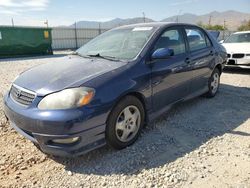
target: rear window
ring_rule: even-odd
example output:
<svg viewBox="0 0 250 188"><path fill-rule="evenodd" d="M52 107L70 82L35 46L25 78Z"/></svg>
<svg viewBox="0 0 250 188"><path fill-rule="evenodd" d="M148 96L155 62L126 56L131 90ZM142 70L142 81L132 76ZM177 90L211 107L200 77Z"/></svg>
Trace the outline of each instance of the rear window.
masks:
<svg viewBox="0 0 250 188"><path fill-rule="evenodd" d="M204 33L204 32L197 28L193 28L191 29L187 29L185 30L187 35L188 43L189 43L190 51L195 51L206 48L212 45L211 44L211 43L207 36Z"/></svg>

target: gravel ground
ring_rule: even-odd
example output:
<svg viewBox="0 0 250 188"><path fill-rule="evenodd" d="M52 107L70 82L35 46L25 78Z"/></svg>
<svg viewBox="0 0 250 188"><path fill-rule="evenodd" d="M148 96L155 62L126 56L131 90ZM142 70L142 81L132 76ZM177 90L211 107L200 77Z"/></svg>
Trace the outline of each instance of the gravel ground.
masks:
<svg viewBox="0 0 250 188"><path fill-rule="evenodd" d="M132 146L120 151L116 151L106 146L82 156L72 159L59 158L45 155L35 148L31 142L25 139L10 128L4 117L2 101L2 96L16 76L26 69L36 65L50 61L56 61L60 63L61 55L49 56L51 57L8 59L0 60L0 142L1 146L0 159L0 187L191 187L215 187L246 188L250 186L250 71L230 70L222 74L220 91L216 97L212 99L200 97L176 106L163 116L146 127L138 141Z"/></svg>

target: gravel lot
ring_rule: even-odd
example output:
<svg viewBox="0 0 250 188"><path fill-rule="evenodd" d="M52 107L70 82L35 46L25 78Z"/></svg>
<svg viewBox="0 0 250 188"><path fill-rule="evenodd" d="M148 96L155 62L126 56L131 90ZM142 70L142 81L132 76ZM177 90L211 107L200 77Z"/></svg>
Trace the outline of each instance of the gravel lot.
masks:
<svg viewBox="0 0 250 188"><path fill-rule="evenodd" d="M80 157L72 159L64 159L45 155L35 148L32 143L28 141L11 129L3 114L2 96L16 76L25 70L33 66L50 61L56 61L60 63L61 55L48 57L10 59L0 60L0 142L1 146L0 159L0 187L216 187L245 188L250 187L250 71L234 70L227 71L222 75L220 92L214 99L199 97L174 107L165 115L146 127L138 141L132 146L120 151L113 150L106 146Z"/></svg>

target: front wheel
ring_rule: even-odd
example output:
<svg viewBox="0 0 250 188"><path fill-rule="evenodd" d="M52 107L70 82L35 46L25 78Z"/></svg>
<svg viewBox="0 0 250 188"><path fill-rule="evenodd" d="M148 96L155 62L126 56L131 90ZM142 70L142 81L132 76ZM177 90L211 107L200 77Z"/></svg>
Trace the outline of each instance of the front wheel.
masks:
<svg viewBox="0 0 250 188"><path fill-rule="evenodd" d="M141 131L142 126L144 122L145 115L144 113L144 109L142 103L136 97L132 96L127 96L119 102L114 108L111 112L107 122L106 133L106 138L109 145L116 149L122 149L134 143L137 139Z"/></svg>
<svg viewBox="0 0 250 188"><path fill-rule="evenodd" d="M212 74L209 80L208 85L209 90L206 95L209 98L211 98L215 96L218 91L220 84L220 72L216 67Z"/></svg>

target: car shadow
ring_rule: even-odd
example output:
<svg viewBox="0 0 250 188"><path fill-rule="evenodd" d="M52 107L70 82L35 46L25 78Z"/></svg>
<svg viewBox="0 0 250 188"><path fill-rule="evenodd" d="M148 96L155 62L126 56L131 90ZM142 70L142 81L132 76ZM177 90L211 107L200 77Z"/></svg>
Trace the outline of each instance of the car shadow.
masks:
<svg viewBox="0 0 250 188"><path fill-rule="evenodd" d="M223 72L227 73L236 74L245 74L250 75L250 67L248 68L233 67L225 67L223 70Z"/></svg>
<svg viewBox="0 0 250 188"><path fill-rule="evenodd" d="M250 88L238 87L229 85L221 84L220 92L214 98L210 99L203 97L199 97L177 105L164 115L163 115L154 122L149 124L144 129L142 135L134 145L120 151L114 150L106 146L86 154L82 156L70 159L51 157L55 161L65 165L65 169L76 173L87 174L107 175L118 174L125 174L130 175L138 173L144 169L149 169L158 167L169 163L193 151L211 139L226 134L236 134L240 136L250 136L250 134L234 130L250 118Z"/></svg>

